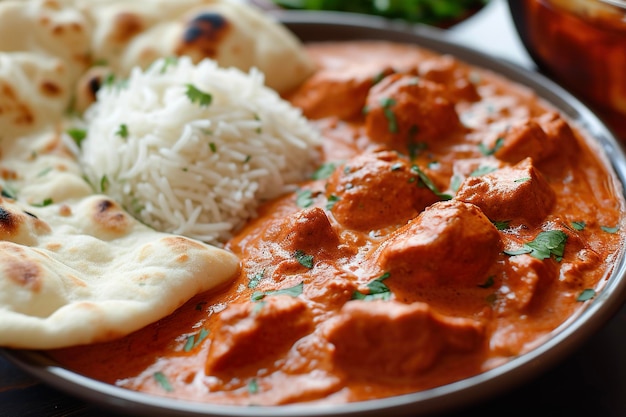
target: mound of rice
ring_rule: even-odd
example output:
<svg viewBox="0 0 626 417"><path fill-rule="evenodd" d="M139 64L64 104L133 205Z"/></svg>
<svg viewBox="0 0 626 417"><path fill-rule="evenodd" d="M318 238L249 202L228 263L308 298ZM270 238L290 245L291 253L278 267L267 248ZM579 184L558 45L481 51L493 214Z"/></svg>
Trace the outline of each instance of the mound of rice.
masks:
<svg viewBox="0 0 626 417"><path fill-rule="evenodd" d="M136 68L126 82L101 88L96 102L84 115L89 130L81 148L81 160L87 177L97 190L111 196L142 222L158 230L183 235L218 245L228 239L234 231L255 215L259 203L295 188L295 184L309 177L319 158L319 134L296 109L263 84L263 75L254 69L247 74L233 68L219 68L214 61L205 60L195 66L187 57L176 60L159 60L144 72Z"/></svg>

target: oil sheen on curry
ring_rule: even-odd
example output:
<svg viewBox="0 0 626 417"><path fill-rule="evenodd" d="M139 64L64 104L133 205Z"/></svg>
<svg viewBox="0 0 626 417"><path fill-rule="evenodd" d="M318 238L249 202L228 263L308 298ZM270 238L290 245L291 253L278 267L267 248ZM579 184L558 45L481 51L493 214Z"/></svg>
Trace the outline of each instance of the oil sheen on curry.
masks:
<svg viewBox="0 0 626 417"><path fill-rule="evenodd" d="M224 404L269 405L302 402L351 402L424 390L479 374L537 346L600 292L622 247L624 206L619 184L606 163L580 130L528 90L494 74L414 46L382 42L312 43L306 48L321 69L287 98L321 129L324 139L324 161L310 181L301 184L295 192L264 204L260 213L226 245L243 261L239 278L222 290L197 296L169 317L120 340L104 344L53 351L50 355L73 370L122 387L182 399Z"/></svg>

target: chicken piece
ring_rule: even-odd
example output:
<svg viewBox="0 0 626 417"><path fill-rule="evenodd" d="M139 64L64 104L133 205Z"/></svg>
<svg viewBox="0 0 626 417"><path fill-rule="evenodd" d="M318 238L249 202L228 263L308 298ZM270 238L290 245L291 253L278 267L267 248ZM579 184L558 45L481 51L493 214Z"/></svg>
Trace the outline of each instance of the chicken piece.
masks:
<svg viewBox="0 0 626 417"><path fill-rule="evenodd" d="M352 301L345 304L337 317L329 322L324 332L326 338L334 345L333 362L351 375L392 380L414 376L429 369L445 350L466 352L479 349L484 339L484 328L482 324L474 320L463 318L454 318L441 315L435 312L425 303L404 304L392 301Z"/></svg>
<svg viewBox="0 0 626 417"><path fill-rule="evenodd" d="M372 141L384 144L396 150L408 154L412 146L419 143L431 145L444 140L452 133L462 128L453 103L448 100L445 95L446 91L442 85L405 74L394 74L387 77L371 89L368 95L366 105L366 133Z"/></svg>
<svg viewBox="0 0 626 417"><path fill-rule="evenodd" d="M440 199L435 194L421 183L416 173L406 159L401 159L396 152L387 151L360 155L347 162L343 168L337 169L329 179L326 190L328 198L336 200L331 211L337 221L347 228L364 231L375 230L394 225L402 225L419 214L423 209Z"/></svg>
<svg viewBox="0 0 626 417"><path fill-rule="evenodd" d="M453 200L433 204L419 216L393 233L381 245L374 256L378 267L387 272L396 280L410 280L414 285L425 286L475 286L483 283L487 272L494 262L502 248L502 242L498 231L486 216L473 204Z"/></svg>
<svg viewBox="0 0 626 417"><path fill-rule="evenodd" d="M518 310L527 313L535 306L539 304L543 293L548 285L555 280L557 273L558 273L553 262L545 262L526 254L510 257L507 264L511 272L507 281L507 285L503 288L511 292L502 294L507 306L513 306Z"/></svg>
<svg viewBox="0 0 626 417"><path fill-rule="evenodd" d="M473 102L479 100L480 96L476 87L468 78L467 70L460 66L455 58L449 55L445 55L426 60L419 65L419 76L424 79L444 85L446 90L446 97L452 102L456 103L462 101Z"/></svg>
<svg viewBox="0 0 626 417"><path fill-rule="evenodd" d="M339 244L339 239L323 209L317 207L300 211L289 217L276 229L277 233L275 239L282 247L290 252L298 251L302 251L315 256L317 258L322 258L327 257L336 251Z"/></svg>
<svg viewBox="0 0 626 417"><path fill-rule="evenodd" d="M382 72L378 69L370 66L363 67L349 66L343 71L318 71L303 84L292 96L292 101L295 106L301 108L305 116L312 119L319 119L325 117L337 117L343 120L349 120L361 115L366 102L367 94L378 78L393 73L392 68L386 68Z"/></svg>
<svg viewBox="0 0 626 417"><path fill-rule="evenodd" d="M285 354L296 341L311 331L313 327L312 317L304 301L287 295L265 296L261 303L253 303L233 304L221 313L218 319L218 327L210 347L206 363L206 373L211 374L239 370L249 366L260 367L259 362L268 359L277 358Z"/></svg>
<svg viewBox="0 0 626 417"><path fill-rule="evenodd" d="M494 155L501 160L513 164L517 163L529 157L537 162L547 157L555 151L554 143L550 141L545 132L536 121L529 119L522 123L511 126L509 130L502 136L502 145L495 151Z"/></svg>
<svg viewBox="0 0 626 417"><path fill-rule="evenodd" d="M550 212L556 200L556 195L541 173L535 168L531 159L527 158L512 167L505 167L484 175L466 178L460 187L456 195L456 199L478 206L487 217L493 221L509 221L533 226L543 221Z"/></svg>

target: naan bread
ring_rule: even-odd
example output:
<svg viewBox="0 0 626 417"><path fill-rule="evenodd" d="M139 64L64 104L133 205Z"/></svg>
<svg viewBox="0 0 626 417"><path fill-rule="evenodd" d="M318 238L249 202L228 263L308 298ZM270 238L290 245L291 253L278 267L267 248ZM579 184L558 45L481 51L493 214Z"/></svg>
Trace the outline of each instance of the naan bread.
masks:
<svg viewBox="0 0 626 417"><path fill-rule="evenodd" d="M253 8L235 1L219 0L69 0L87 17L93 26L92 51L94 60L106 63L117 74L126 76L135 65L145 68L160 57L187 55L196 63L205 58L212 58L225 67L233 66L245 71L255 67L265 74L267 85L281 93L293 89L314 72L313 64L300 46L299 41L287 30Z"/></svg>
<svg viewBox="0 0 626 417"><path fill-rule="evenodd" d="M0 347L47 349L104 341L125 335L168 315L194 295L224 284L239 272L239 260L231 253L192 239L158 232L138 222L107 196L94 194L94 187L86 182L76 158L76 147L64 132L77 121L68 121L66 112L73 107L75 88L97 60L104 60L119 75L127 74L134 65L146 66L160 56L187 54L198 60L205 57L216 58L220 65L234 65L245 70L255 66L265 73L269 84L279 90L287 90L301 82L313 69L293 35L255 11L229 1L187 0L138 0L131 2L116 0L0 0L0 242Z"/></svg>

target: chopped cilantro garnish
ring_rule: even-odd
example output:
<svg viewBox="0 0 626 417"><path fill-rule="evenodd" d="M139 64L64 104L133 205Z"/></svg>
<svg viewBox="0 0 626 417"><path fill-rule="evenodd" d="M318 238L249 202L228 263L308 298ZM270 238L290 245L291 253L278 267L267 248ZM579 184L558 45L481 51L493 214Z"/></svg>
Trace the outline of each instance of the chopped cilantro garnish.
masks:
<svg viewBox="0 0 626 417"><path fill-rule="evenodd" d="M317 180L326 179L330 177L334 171L336 167L336 164L332 162L328 162L323 164L312 174L312 179Z"/></svg>
<svg viewBox="0 0 626 417"><path fill-rule="evenodd" d="M395 114L391 108L396 104L395 100L391 98L384 98L379 102L383 109L383 112L388 122L388 129L390 133L398 133L398 127L396 118Z"/></svg>
<svg viewBox="0 0 626 417"><path fill-rule="evenodd" d="M293 297L297 297L303 293L303 282L300 283L292 287L276 290L263 292L257 291L252 294L251 299L253 301L259 301L268 296L281 295L288 295Z"/></svg>
<svg viewBox="0 0 626 417"><path fill-rule="evenodd" d="M420 153L428 148L427 143L421 142L409 141L408 145L407 145L409 153L409 159L413 160L418 157ZM417 126L413 125L410 130L408 134L415 135L418 130Z"/></svg>
<svg viewBox="0 0 626 417"><path fill-rule="evenodd" d="M160 372L155 372L153 375L155 379L164 390L168 392L173 392L174 390L166 376L162 372L158 371Z"/></svg>
<svg viewBox="0 0 626 417"><path fill-rule="evenodd" d="M330 195L327 202L326 207L327 210L331 211L336 203L339 201L340 201L340 197L334 195Z"/></svg>
<svg viewBox="0 0 626 417"><path fill-rule="evenodd" d="M456 193L460 187L463 181L463 178L460 176L456 174L452 176L450 183L450 189L454 192Z"/></svg>
<svg viewBox="0 0 626 417"><path fill-rule="evenodd" d="M248 382L248 383L247 387L250 394L256 394L259 390L259 388L257 380L254 378Z"/></svg>
<svg viewBox="0 0 626 417"><path fill-rule="evenodd" d="M2 188L2 189L0 192L2 197L16 200L16 195L6 188Z"/></svg>
<svg viewBox="0 0 626 417"><path fill-rule="evenodd" d="M608 226L601 226L601 230L602 230L605 232L613 234L619 231L619 226L610 227Z"/></svg>
<svg viewBox="0 0 626 417"><path fill-rule="evenodd" d="M40 203L35 203L31 204L32 206L39 207L45 207L50 205L53 204L53 199L51 198L46 198Z"/></svg>
<svg viewBox="0 0 626 417"><path fill-rule="evenodd" d="M173 56L169 56L165 58L164 57L162 68L161 66L160 72L161 74L165 73L168 69L170 67L176 64L178 60L177 57Z"/></svg>
<svg viewBox="0 0 626 417"><path fill-rule="evenodd" d="M296 250L293 255L296 260L303 266L310 269L313 268L314 258L312 255L308 255L304 252L300 250Z"/></svg>
<svg viewBox="0 0 626 417"><path fill-rule="evenodd" d="M107 176L105 175L104 174L101 178L100 183L100 190L101 192L105 192L107 191L110 184Z"/></svg>
<svg viewBox="0 0 626 417"><path fill-rule="evenodd" d="M553 255L558 262L562 259L564 252L565 244L568 238L567 234L560 230L551 230L540 232L533 241L526 243L519 250L505 250L504 253L513 256L527 253L536 258L541 260L549 258Z"/></svg>
<svg viewBox="0 0 626 417"><path fill-rule="evenodd" d="M499 137L495 142L492 148L490 148L485 145L482 143L479 144L479 149L482 154L486 156L489 156L494 154L501 148L504 143L504 138Z"/></svg>
<svg viewBox="0 0 626 417"><path fill-rule="evenodd" d="M584 230L586 226L586 222L582 221L573 221L571 224L573 229L580 231Z"/></svg>
<svg viewBox="0 0 626 417"><path fill-rule="evenodd" d="M413 165L411 168L412 171L417 174L422 184L426 186L430 190L437 196L443 200L448 200L452 199L452 196L448 194L440 192L436 185L429 178L417 165Z"/></svg>
<svg viewBox="0 0 626 417"><path fill-rule="evenodd" d="M313 192L310 190L299 190L296 194L296 204L300 207L305 208L310 207L313 203Z"/></svg>
<svg viewBox="0 0 626 417"><path fill-rule="evenodd" d="M218 152L217 151L217 147L215 143L211 142L209 144L210 150L214 153Z"/></svg>
<svg viewBox="0 0 626 417"><path fill-rule="evenodd" d="M248 286L248 288L252 288L250 289L256 288L265 275L265 269L261 271L257 272L253 277L249 279Z"/></svg>
<svg viewBox="0 0 626 417"><path fill-rule="evenodd" d="M516 183L521 183L526 182L531 180L531 178L529 177L522 177L524 178L520 178L513 181Z"/></svg>
<svg viewBox="0 0 626 417"><path fill-rule="evenodd" d="M37 177L42 177L46 175L50 172L51 172L53 168L52 167L48 167L40 171L37 175Z"/></svg>
<svg viewBox="0 0 626 417"><path fill-rule="evenodd" d="M66 132L73 140L77 145L79 147L81 147L82 143L86 137L88 132L84 129L75 128L71 128L66 131Z"/></svg>
<svg viewBox="0 0 626 417"><path fill-rule="evenodd" d="M212 101L212 95L208 93L202 91L196 87L192 84L186 84L186 95L193 104L198 104L202 107L208 106Z"/></svg>
<svg viewBox="0 0 626 417"><path fill-rule="evenodd" d="M509 223L510 221L506 220L508 221L492 221L492 223L496 228L498 230L505 230L509 228Z"/></svg>
<svg viewBox="0 0 626 417"><path fill-rule="evenodd" d="M402 163L394 163L391 167L391 171L397 171L402 169L403 165Z"/></svg>
<svg viewBox="0 0 626 417"><path fill-rule="evenodd" d="M596 291L592 289L584 289L578 296L576 300L580 302L588 301L596 296Z"/></svg>
<svg viewBox="0 0 626 417"><path fill-rule="evenodd" d="M352 295L352 300L362 300L366 301L377 300L387 300L391 297L391 292L389 288L385 285L383 281L390 277L390 272L385 272L384 274L377 278L369 282L366 286L369 290L369 293L365 294L359 291L355 291Z"/></svg>
<svg viewBox="0 0 626 417"><path fill-rule="evenodd" d="M128 130L128 126L125 124L121 124L115 134L118 136L119 136L124 139L127 139L129 134Z"/></svg>
<svg viewBox="0 0 626 417"><path fill-rule="evenodd" d="M187 339L183 349L186 353L190 351L196 347L208 336L209 332L209 331L203 328L204 329L201 329L199 333L195 335L190 335Z"/></svg>
<svg viewBox="0 0 626 417"><path fill-rule="evenodd" d="M471 177L477 177L482 176L495 171L497 169L496 167L486 166L481 166L475 170L471 173L470 174Z"/></svg>

